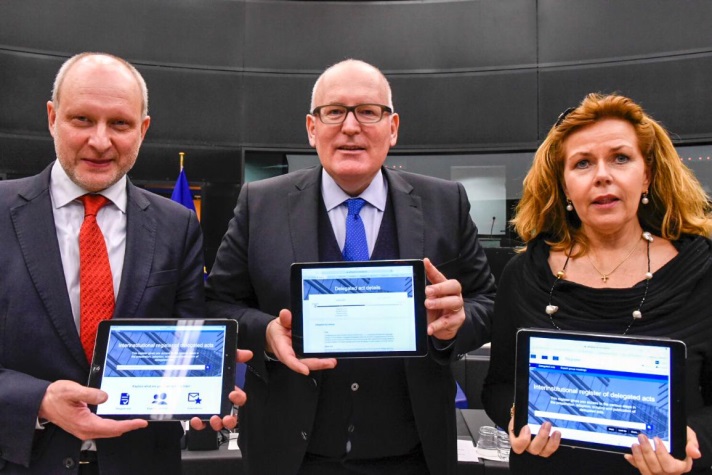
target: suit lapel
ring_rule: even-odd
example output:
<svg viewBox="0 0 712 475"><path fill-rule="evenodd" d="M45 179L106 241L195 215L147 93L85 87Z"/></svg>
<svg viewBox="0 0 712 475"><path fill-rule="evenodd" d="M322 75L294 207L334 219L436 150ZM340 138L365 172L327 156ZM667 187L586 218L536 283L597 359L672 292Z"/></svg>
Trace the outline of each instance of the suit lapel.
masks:
<svg viewBox="0 0 712 475"><path fill-rule="evenodd" d="M315 167L295 182L295 190L289 193L289 228L292 246L294 253L294 262L317 262L319 257L317 234L319 209L322 204L320 188L320 181L321 167Z"/></svg>
<svg viewBox="0 0 712 475"><path fill-rule="evenodd" d="M73 316L66 285L59 247L57 240L49 188L50 166L39 175L29 182L28 186L20 192L20 197L26 201L10 210L13 226L21 249L22 255L35 288L42 301L51 322L60 338L70 351L79 364L85 366L89 365L86 360Z"/></svg>
<svg viewBox="0 0 712 475"><path fill-rule="evenodd" d="M126 247L120 286L114 314L114 318L126 318L135 315L149 279L156 241L156 222L153 217L149 202L129 180L127 184L127 212Z"/></svg>
<svg viewBox="0 0 712 475"><path fill-rule="evenodd" d="M398 237L399 250L401 259L423 259L425 250L424 243L424 234L425 230L422 209L421 198L413 193L413 187L399 174L383 169L389 184L389 193L394 210Z"/></svg>
<svg viewBox="0 0 712 475"><path fill-rule="evenodd" d="M389 183L389 192L394 208L398 236L400 259L422 259L425 255L425 247L424 240L425 230L421 197L414 194L412 186L399 174L383 169ZM421 391L422 386L422 363L420 358L410 359L406 358L405 363L406 375L411 394Z"/></svg>
<svg viewBox="0 0 712 475"><path fill-rule="evenodd" d="M295 189L289 195L289 225L291 241L295 256L295 262L315 262L319 259L318 240L315 233L318 228L319 206L322 206L320 184L321 167L315 167L295 182ZM418 259L423 258L425 250L424 239L425 230L422 209L421 198L413 193L413 187L399 174L383 169L389 184L389 195L395 212L400 254L401 259L413 258Z"/></svg>

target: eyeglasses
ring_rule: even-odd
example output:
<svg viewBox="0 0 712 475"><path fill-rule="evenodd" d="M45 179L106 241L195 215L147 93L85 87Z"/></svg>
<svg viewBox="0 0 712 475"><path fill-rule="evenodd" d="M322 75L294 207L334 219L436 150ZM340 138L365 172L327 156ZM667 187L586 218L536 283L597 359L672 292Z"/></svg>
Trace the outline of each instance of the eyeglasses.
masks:
<svg viewBox="0 0 712 475"><path fill-rule="evenodd" d="M311 114L318 117L322 123L330 125L342 124L345 120L349 112L352 112L357 121L362 124L373 124L381 121L385 113L393 113L392 109L388 106L377 104L360 104L353 106L349 106L334 104L315 107Z"/></svg>

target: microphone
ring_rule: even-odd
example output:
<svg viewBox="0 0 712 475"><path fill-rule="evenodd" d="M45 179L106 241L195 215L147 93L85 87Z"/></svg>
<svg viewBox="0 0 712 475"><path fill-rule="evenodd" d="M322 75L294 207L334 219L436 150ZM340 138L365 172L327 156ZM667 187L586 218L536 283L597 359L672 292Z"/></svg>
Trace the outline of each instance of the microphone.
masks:
<svg viewBox="0 0 712 475"><path fill-rule="evenodd" d="M492 218L492 220L490 234L491 237L493 234L493 229L495 224L496 218L494 215Z"/></svg>

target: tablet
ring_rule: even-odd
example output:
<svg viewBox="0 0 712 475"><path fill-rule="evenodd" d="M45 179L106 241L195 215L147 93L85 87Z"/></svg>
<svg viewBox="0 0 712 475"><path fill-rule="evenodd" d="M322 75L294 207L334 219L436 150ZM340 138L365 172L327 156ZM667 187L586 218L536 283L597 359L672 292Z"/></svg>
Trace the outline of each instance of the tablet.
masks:
<svg viewBox="0 0 712 475"><path fill-rule="evenodd" d="M227 396L235 387L237 321L230 320L114 319L100 322L88 385L105 391L109 396L107 401L92 408L99 416L115 419L140 418L150 420L188 420L195 416L205 420L214 415L229 415L233 407Z"/></svg>
<svg viewBox="0 0 712 475"><path fill-rule="evenodd" d="M515 397L515 433L527 423L535 436L544 421L549 421L562 436L561 445L619 453L630 453L630 448L641 432L651 440L657 435L674 458L685 459L686 421L684 387L686 348L684 342L660 338L609 335L573 332L522 329L517 334Z"/></svg>
<svg viewBox="0 0 712 475"><path fill-rule="evenodd" d="M381 261L308 263L294 263L291 268L292 341L295 353L301 357L355 358L372 357L414 357L427 355L427 319L425 307L425 273L422 259Z"/></svg>

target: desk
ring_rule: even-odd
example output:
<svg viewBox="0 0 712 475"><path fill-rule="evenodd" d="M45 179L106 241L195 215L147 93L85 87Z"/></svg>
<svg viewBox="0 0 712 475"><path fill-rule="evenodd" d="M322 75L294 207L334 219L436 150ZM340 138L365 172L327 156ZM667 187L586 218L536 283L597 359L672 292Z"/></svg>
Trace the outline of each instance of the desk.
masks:
<svg viewBox="0 0 712 475"><path fill-rule="evenodd" d="M237 450L228 450L228 444L225 443L219 446L218 450L203 450L197 451L185 449L181 451L182 461L182 475L203 475L207 473L217 473L235 475L243 475L241 451Z"/></svg>
<svg viewBox="0 0 712 475"><path fill-rule="evenodd" d="M243 475L241 451L237 450L227 450L228 444L226 443L220 446L218 450L194 451L186 449L182 451L182 475L202 475L206 473L228 473L232 475ZM457 438L461 440L476 441L481 425L494 425L483 410L456 409ZM458 462L457 475L484 475L509 473L507 462L502 462L486 460L482 460L478 462Z"/></svg>

